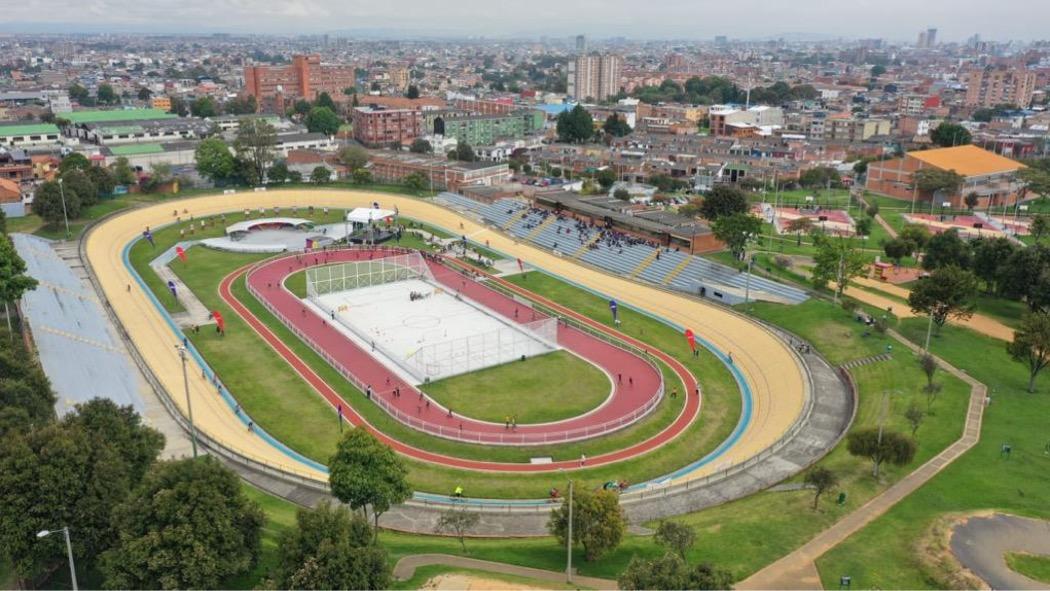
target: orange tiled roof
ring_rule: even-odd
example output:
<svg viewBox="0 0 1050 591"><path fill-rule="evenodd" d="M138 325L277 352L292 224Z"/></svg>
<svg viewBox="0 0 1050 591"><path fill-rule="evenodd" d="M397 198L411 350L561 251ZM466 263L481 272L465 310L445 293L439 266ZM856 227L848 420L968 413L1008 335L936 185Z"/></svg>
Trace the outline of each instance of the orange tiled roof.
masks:
<svg viewBox="0 0 1050 591"><path fill-rule="evenodd" d="M909 152L908 155L915 158L928 165L944 170L953 170L964 176L977 176L1014 171L1026 167L1022 164L1010 159L972 145L964 145L955 147Z"/></svg>

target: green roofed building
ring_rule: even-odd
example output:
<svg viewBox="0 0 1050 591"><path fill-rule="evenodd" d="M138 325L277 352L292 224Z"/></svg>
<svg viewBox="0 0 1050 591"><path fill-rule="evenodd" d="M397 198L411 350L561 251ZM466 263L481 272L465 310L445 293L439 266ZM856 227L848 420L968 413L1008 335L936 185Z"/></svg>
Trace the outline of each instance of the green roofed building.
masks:
<svg viewBox="0 0 1050 591"><path fill-rule="evenodd" d="M19 147L38 146L58 144L61 136L58 126L51 124L15 124L13 125L0 125L0 146L11 147Z"/></svg>
<svg viewBox="0 0 1050 591"><path fill-rule="evenodd" d="M111 122L119 122L149 120L172 119L179 117L161 109L145 108L139 109L99 110L87 110L77 111L61 114L63 118L74 124L81 124Z"/></svg>
<svg viewBox="0 0 1050 591"><path fill-rule="evenodd" d="M109 148L111 153L116 156L128 156L163 153L165 150L161 144L151 143L145 143L143 144L135 144L112 146Z"/></svg>

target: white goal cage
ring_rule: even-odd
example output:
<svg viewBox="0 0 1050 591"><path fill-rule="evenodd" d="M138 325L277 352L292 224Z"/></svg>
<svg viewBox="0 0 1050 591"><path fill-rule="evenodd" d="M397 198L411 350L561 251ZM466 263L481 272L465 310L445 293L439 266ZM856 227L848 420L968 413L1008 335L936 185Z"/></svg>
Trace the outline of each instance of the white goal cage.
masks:
<svg viewBox="0 0 1050 591"><path fill-rule="evenodd" d="M308 298L316 302L317 296L365 287L414 279L432 282L433 276L421 255L417 253L409 253L366 260L347 262L307 268L306 273L306 285Z"/></svg>

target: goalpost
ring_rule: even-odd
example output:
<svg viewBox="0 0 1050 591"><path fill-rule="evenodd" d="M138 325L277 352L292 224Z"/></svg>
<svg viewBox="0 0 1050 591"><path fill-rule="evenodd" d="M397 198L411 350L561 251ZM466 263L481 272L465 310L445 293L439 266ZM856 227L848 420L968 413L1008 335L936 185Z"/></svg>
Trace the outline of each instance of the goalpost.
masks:
<svg viewBox="0 0 1050 591"><path fill-rule="evenodd" d="M306 273L306 285L308 297L313 300L318 296L342 291L412 279L432 280L433 276L421 255L417 253L411 253L366 260L347 262L307 268Z"/></svg>

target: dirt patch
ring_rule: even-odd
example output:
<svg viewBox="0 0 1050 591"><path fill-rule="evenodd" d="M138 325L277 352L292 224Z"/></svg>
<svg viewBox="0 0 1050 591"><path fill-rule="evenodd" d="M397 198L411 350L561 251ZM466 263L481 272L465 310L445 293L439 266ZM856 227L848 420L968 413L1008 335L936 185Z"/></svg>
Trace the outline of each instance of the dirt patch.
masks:
<svg viewBox="0 0 1050 591"><path fill-rule="evenodd" d="M992 515L992 510L974 513L942 515L936 519L916 543L916 552L922 571L937 587L955 589L990 589L987 584L959 562L951 550L950 542L955 527L974 517Z"/></svg>
<svg viewBox="0 0 1050 591"><path fill-rule="evenodd" d="M423 584L419 589L438 591L521 591L539 589L544 589L544 587L539 587L465 574L452 573L435 576Z"/></svg>

